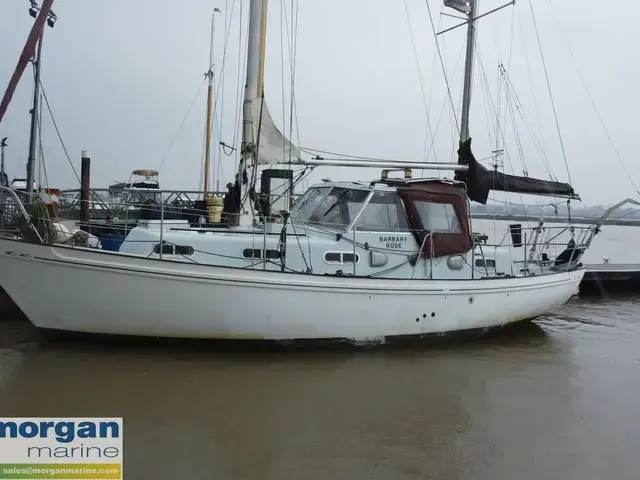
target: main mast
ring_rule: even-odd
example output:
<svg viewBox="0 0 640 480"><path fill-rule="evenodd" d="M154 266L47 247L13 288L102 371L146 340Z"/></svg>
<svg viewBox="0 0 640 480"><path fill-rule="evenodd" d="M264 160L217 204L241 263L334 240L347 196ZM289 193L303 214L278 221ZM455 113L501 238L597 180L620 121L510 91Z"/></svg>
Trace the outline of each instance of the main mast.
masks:
<svg viewBox="0 0 640 480"><path fill-rule="evenodd" d="M248 166L253 168L252 177L256 174L255 170L258 166L259 141L263 108L265 108L263 87L264 83L264 74L266 39L267 15L268 0L250 0L247 48L247 65L243 109L243 119L241 155L235 180L234 207L234 214L229 219L231 224L238 225L242 211L242 207L247 198L252 185L252 179L245 180Z"/></svg>
<svg viewBox="0 0 640 480"><path fill-rule="evenodd" d="M247 67L243 111L242 158L246 168L248 159L253 157L255 166L258 152L257 146L258 138L254 138L254 121L259 121L260 117L254 118L254 112L260 113L262 109L266 39L267 13L268 0L251 0L249 17Z"/></svg>
<svg viewBox="0 0 640 480"><path fill-rule="evenodd" d="M464 84L463 89L463 99L460 130L460 144L469 139L469 115L470 111L471 95L473 76L473 67L475 44L475 24L477 8L477 0L468 0L467 14L468 18L467 23L467 40L465 64Z"/></svg>

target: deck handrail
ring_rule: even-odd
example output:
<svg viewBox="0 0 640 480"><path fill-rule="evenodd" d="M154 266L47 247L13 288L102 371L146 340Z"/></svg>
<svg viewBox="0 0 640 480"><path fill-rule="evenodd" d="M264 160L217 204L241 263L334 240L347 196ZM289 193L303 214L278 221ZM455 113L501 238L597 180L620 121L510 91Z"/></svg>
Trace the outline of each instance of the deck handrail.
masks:
<svg viewBox="0 0 640 480"><path fill-rule="evenodd" d="M0 186L0 191L2 195L2 204L4 204L4 197L7 193L14 198L15 201L18 208L30 227L36 235L41 243L43 243L42 237L33 224L29 215L24 205L14 190L8 187Z"/></svg>

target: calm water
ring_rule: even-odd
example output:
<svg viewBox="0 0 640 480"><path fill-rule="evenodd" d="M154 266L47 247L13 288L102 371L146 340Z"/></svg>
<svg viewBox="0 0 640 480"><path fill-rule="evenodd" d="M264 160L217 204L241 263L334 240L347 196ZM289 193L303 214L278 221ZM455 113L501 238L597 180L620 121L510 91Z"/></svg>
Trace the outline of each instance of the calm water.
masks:
<svg viewBox="0 0 640 480"><path fill-rule="evenodd" d="M622 480L639 478L640 460L640 296L590 300L575 299L551 315L493 337L472 342L448 342L439 346L385 350L271 353L215 352L210 345L61 342L46 340L25 321L0 318L0 415L5 416L124 416L126 479L351 479L505 479ZM617 261L640 261L613 256L625 250L607 243L607 237L618 238L612 227L599 236L589 261L600 263L598 249Z"/></svg>
<svg viewBox="0 0 640 480"><path fill-rule="evenodd" d="M125 433L125 470L127 479L212 479L472 479L635 479L640 468L640 404L640 297L593 301L575 300L550 316L492 338L469 343L451 342L435 347L388 350L271 353L215 352L205 345L185 346L71 342L45 341L26 321L0 320L0 411L3 416L124 416Z"/></svg>

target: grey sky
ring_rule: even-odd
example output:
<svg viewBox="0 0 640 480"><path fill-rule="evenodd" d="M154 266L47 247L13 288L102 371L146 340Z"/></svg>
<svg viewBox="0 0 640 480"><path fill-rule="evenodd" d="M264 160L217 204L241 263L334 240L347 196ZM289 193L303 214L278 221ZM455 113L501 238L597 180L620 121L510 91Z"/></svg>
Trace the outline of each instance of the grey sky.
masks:
<svg viewBox="0 0 640 480"><path fill-rule="evenodd" d="M82 148L92 153L92 185L105 187L118 180L126 180L134 168L158 168L203 78L207 66L211 11L219 6L215 50L217 80L220 76L225 40L225 12L231 29L225 59L224 108L218 110L214 142L233 142L237 94L239 51L240 0L56 0L53 7L59 19L54 29L45 28L42 81L66 146L77 169ZM452 161L456 137L425 0L294 0L298 7L295 95L297 116L292 140L306 147L357 155L410 160L424 159L426 138L429 161ZM635 93L640 64L633 59L632 46L640 43L640 31L622 15L614 15L598 2L571 0L532 0L573 183L585 204L610 203L635 194L593 110L570 55L569 45L602 117L633 179L640 185L640 166L635 156L634 133L640 101ZM495 117L487 94L498 100L498 62L504 63L529 125L540 135L554 174L563 182L568 179L555 125L528 0L519 0L516 5L479 21L471 125L475 157L486 158L495 147ZM164 188L199 188L201 174L206 87L202 90L161 170L160 181ZM290 24L291 0L270 0L265 91L275 123L289 135L289 62L285 60L284 101L280 37L288 58L287 35L281 27L282 3ZM33 81L28 67L0 128L0 136L9 136L7 160L10 178L23 175L28 149L30 95ZM27 12L28 0L2 0L0 16L0 91L5 89L33 21ZM65 188L78 186L45 109L43 138L49 185ZM461 93L463 28L445 35L443 54L458 115ZM529 175L548 178L547 170L524 124L519 120L518 128ZM511 120L506 122L506 172L523 173ZM379 171L327 168L316 171L311 178L370 179ZM452 26L458 21L440 15L443 9L441 0L428 0L436 25ZM222 156L222 186L232 178L234 157ZM405 4L410 18L423 85L419 80ZM497 0L481 0L479 8L482 13L503 3ZM423 91L434 136L428 135ZM538 126L532 91L535 95L541 130ZM629 0L625 12L639 8Z"/></svg>

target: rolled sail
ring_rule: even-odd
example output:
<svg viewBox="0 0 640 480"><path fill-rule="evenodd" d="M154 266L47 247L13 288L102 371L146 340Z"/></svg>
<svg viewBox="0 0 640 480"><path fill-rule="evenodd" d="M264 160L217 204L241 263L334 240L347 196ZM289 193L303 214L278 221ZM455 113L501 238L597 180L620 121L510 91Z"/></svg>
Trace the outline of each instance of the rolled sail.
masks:
<svg viewBox="0 0 640 480"><path fill-rule="evenodd" d="M251 102L252 130L253 139L260 139L256 142L258 145L258 151L257 162L259 165L288 163L290 161L295 162L300 156L299 148L287 139L277 127L272 118L269 111L266 100L259 99L255 99ZM260 110L262 110L262 116L260 119Z"/></svg>
<svg viewBox="0 0 640 480"><path fill-rule="evenodd" d="M505 191L514 193L578 199L580 198L570 184L527 177L504 174L496 171L491 171L476 161L471 149L471 138L460 144L458 152L460 164L469 166L466 172L456 172L455 179L466 183L468 195L471 200L485 205L490 191Z"/></svg>

